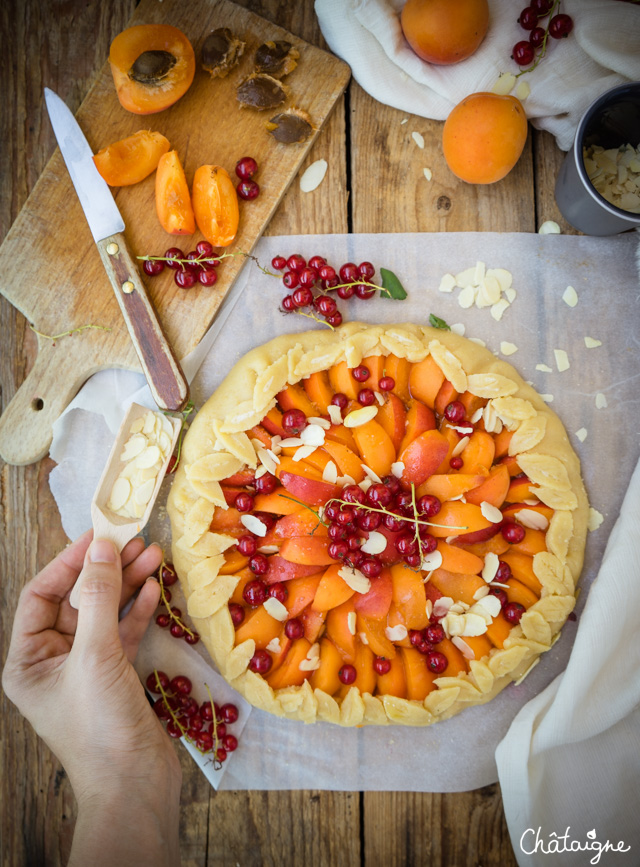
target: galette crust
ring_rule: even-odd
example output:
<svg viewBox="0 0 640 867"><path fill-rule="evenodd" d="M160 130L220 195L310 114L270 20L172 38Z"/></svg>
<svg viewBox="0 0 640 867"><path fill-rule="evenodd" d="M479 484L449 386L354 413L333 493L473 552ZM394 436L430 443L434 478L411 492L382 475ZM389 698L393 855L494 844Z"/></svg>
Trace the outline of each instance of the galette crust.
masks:
<svg viewBox="0 0 640 867"><path fill-rule="evenodd" d="M496 358L489 350L453 333L409 324L374 326L353 322L333 331L316 331L280 336L244 355L197 415L186 436L180 464L166 505L172 525L172 556L191 615L207 649L224 677L254 705L276 715L308 722L327 721L344 726L394 724L420 726L447 719L468 706L485 703L532 667L540 653L549 649L575 604L575 586L581 570L587 529L588 503L581 477L579 463L560 420L510 364ZM215 506L226 507L219 482L245 465L256 467L256 455L246 431L258 423L275 404L277 393L285 387L341 361L355 368L365 356L392 354L417 363L430 354L457 391L467 390L489 400L493 411L508 430L514 431L509 450L532 481L540 486L536 492L540 500L555 510L546 533L547 551L534 556L533 570L543 586L541 599L529 608L500 649L495 647L486 658L471 661L469 672L454 677L440 677L424 702L361 693L354 685L341 702L308 684L274 691L264 679L247 668L255 648L253 639L234 647L235 633L227 605L239 577L218 574L232 538L208 531Z"/></svg>

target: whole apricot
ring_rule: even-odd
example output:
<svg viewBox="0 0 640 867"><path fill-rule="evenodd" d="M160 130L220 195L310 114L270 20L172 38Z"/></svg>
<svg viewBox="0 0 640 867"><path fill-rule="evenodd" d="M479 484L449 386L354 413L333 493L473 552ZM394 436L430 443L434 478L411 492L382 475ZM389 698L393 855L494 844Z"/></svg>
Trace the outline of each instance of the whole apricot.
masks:
<svg viewBox="0 0 640 867"><path fill-rule="evenodd" d="M470 184L488 184L501 180L516 164L523 150L527 136L527 121L523 107L519 100L509 95L480 92L469 95L452 110L444 124L442 144L444 156L449 167L456 176Z"/></svg>
<svg viewBox="0 0 640 867"><path fill-rule="evenodd" d="M401 24L405 37L416 54L424 60L437 65L450 65L461 61L472 55L480 45L486 34L489 23L488 0L408 0L401 11Z"/></svg>

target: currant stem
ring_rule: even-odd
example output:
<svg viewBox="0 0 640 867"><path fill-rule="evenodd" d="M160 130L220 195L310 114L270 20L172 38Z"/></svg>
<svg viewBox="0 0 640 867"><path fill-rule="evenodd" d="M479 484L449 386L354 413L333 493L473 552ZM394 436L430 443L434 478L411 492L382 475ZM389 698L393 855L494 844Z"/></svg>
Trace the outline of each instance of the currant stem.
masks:
<svg viewBox="0 0 640 867"><path fill-rule="evenodd" d="M417 509L414 505L415 513L416 517L407 517L391 511L384 507L378 508L356 502L352 502L337 498L333 498L328 500L325 506L335 502L356 509L373 512L377 512L385 515L389 515L398 520L409 522L417 525L437 527L445 529L458 530L467 530L469 525L463 526L443 525L436 523L423 520L417 517Z"/></svg>
<svg viewBox="0 0 640 867"><path fill-rule="evenodd" d="M213 724L213 737L214 741L213 750L213 762L215 770L221 770L222 764L217 758L217 752L220 742L218 737L217 728L218 724L215 706L210 689L206 682L204 683L211 704Z"/></svg>
<svg viewBox="0 0 640 867"><path fill-rule="evenodd" d="M293 312L298 315L300 315L313 320L324 326L326 326L333 331L336 329L330 323L317 317L313 314L305 313L300 309L296 309L292 311L284 311L287 312Z"/></svg>
<svg viewBox="0 0 640 867"><path fill-rule="evenodd" d="M321 515L308 505L301 502L292 497L282 494L278 494L279 497L298 503L312 513L318 520L318 524L313 529L310 534L312 536L319 526L323 526L327 527L329 525L319 516Z"/></svg>
<svg viewBox="0 0 640 867"><path fill-rule="evenodd" d="M163 551L162 561L159 570L159 581L161 592L161 602L165 607L171 619L185 630L193 639L194 633L180 618L176 616L172 610L169 602L166 598L164 584L162 578L162 572L166 564Z"/></svg>
<svg viewBox="0 0 640 867"><path fill-rule="evenodd" d="M553 4L548 13L548 19L541 47L535 62L530 66L516 74L515 79L534 70L546 54L547 45L549 37L550 22L554 11L559 7L561 0L554 0Z"/></svg>
<svg viewBox="0 0 640 867"><path fill-rule="evenodd" d="M55 341L64 337L73 335L73 334L81 332L88 329L101 330L109 332L111 331L111 327L91 324L87 324L52 336L39 331L33 325L29 324L29 328L38 336L48 340Z"/></svg>

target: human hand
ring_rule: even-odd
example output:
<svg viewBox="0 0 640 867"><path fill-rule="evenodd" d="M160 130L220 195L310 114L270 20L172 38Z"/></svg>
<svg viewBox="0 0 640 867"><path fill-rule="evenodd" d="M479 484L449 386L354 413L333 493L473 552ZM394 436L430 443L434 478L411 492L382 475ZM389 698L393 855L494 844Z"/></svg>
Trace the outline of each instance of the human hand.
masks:
<svg viewBox="0 0 640 867"><path fill-rule="evenodd" d="M79 802L127 791L138 785L145 789L155 781L166 789L167 779L179 794L180 772L176 754L146 698L142 686L131 664L159 599L159 584L146 580L161 563L161 550L155 544L145 549L143 539L133 539L119 556L111 541L93 539L90 531L67 548L24 587L20 597L2 681L4 690L64 765ZM82 570L83 578L78 611L69 605L69 594ZM118 614L139 589L136 600L119 623Z"/></svg>

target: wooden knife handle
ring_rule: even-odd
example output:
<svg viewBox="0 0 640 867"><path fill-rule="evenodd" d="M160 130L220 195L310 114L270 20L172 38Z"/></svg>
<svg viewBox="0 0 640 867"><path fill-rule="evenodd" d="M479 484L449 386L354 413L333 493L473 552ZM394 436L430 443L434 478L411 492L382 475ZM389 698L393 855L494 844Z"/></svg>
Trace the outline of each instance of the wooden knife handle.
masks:
<svg viewBox="0 0 640 867"><path fill-rule="evenodd" d="M152 395L159 408L174 411L182 409L189 399L188 384L151 303L141 279L136 261L131 257L123 233L117 233L96 243L113 288Z"/></svg>

